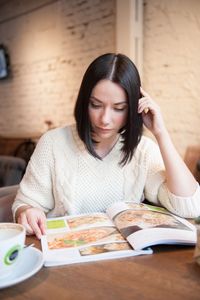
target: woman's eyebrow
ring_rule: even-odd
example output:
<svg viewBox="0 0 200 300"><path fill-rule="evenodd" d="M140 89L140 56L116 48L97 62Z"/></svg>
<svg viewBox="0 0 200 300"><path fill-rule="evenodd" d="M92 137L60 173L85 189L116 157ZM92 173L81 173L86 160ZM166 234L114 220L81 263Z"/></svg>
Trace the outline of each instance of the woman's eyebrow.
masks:
<svg viewBox="0 0 200 300"><path fill-rule="evenodd" d="M98 102L101 102L102 104L102 101L93 96L92 96L89 98Z"/></svg>
<svg viewBox="0 0 200 300"><path fill-rule="evenodd" d="M122 100L122 101L114 103L112 104L117 105L127 104L127 101L126 100ZM104 102L99 99L93 96L92 96L89 98L98 102L102 103Z"/></svg>
<svg viewBox="0 0 200 300"><path fill-rule="evenodd" d="M127 104L127 100L126 102L125 100L120 102L114 103L114 105L118 105Z"/></svg>

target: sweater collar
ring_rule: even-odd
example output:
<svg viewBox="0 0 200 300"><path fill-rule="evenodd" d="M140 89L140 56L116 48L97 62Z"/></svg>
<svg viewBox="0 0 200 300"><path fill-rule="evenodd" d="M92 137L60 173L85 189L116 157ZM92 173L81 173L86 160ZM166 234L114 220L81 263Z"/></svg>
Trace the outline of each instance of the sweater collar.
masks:
<svg viewBox="0 0 200 300"><path fill-rule="evenodd" d="M95 159L88 151L86 148L85 144L83 142L80 138L78 134L77 129L75 124L74 123L71 127L72 134L75 142L77 146L77 147L82 154L85 153L85 155L89 155L91 158ZM121 153L122 141L122 137L120 136L116 143L111 150L102 160L103 161L104 161L111 160L109 159L116 157L120 162Z"/></svg>

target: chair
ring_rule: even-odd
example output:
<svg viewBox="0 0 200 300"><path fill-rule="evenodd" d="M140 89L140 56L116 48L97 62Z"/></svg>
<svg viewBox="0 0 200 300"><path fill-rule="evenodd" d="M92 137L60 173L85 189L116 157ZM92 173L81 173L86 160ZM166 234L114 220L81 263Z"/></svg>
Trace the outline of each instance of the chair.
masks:
<svg viewBox="0 0 200 300"><path fill-rule="evenodd" d="M26 162L24 159L17 157L12 156L8 156L0 155L0 187L8 186L13 185L19 184L24 174L26 167Z"/></svg>
<svg viewBox="0 0 200 300"><path fill-rule="evenodd" d="M15 198L17 191L19 187L18 185L12 185L14 186L5 187L1 187L0 190L0 222L13 222L12 210L11 210L13 202Z"/></svg>
<svg viewBox="0 0 200 300"><path fill-rule="evenodd" d="M197 163L196 170L196 174L197 180L199 183L200 185L200 158Z"/></svg>
<svg viewBox="0 0 200 300"><path fill-rule="evenodd" d="M185 162L188 167L198 182L200 183L200 145L192 145L187 147L184 159Z"/></svg>

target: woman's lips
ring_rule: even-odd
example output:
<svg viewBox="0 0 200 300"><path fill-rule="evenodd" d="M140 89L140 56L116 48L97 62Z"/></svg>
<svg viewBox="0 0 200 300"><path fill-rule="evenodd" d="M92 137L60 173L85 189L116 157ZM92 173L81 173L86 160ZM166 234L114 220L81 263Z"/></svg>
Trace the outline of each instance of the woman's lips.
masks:
<svg viewBox="0 0 200 300"><path fill-rule="evenodd" d="M102 128L97 127L97 130L101 132L106 132L104 133L112 131L112 129Z"/></svg>

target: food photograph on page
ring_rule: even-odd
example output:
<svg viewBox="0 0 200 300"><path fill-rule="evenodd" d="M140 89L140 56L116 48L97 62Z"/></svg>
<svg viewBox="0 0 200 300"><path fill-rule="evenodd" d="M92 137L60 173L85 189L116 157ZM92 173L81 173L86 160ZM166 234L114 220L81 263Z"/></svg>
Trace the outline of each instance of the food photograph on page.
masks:
<svg viewBox="0 0 200 300"><path fill-rule="evenodd" d="M94 214L92 215L86 215L74 217L67 219L66 221L70 229L77 229L83 227L89 226L90 225L97 226L102 224L106 224L104 223L107 222L110 224L110 221L108 217L104 214Z"/></svg>
<svg viewBox="0 0 200 300"><path fill-rule="evenodd" d="M117 231L115 227L100 227L98 228L90 228L78 231L68 232L64 233L48 234L47 237L48 248L52 250L55 249L69 248L78 247L92 243L99 242L114 241L112 242L124 240L120 233Z"/></svg>
<svg viewBox="0 0 200 300"><path fill-rule="evenodd" d="M132 250L132 247L126 242L119 242L117 243L110 243L98 245L94 245L80 249L79 252L81 256L94 255L100 254L108 252L118 251L127 250Z"/></svg>
<svg viewBox="0 0 200 300"><path fill-rule="evenodd" d="M125 237L129 236L130 234L142 229L149 228L172 228L186 230L191 230L188 227L171 215L143 209L144 210L131 210L131 209L122 212L115 216L114 221L115 224Z"/></svg>

